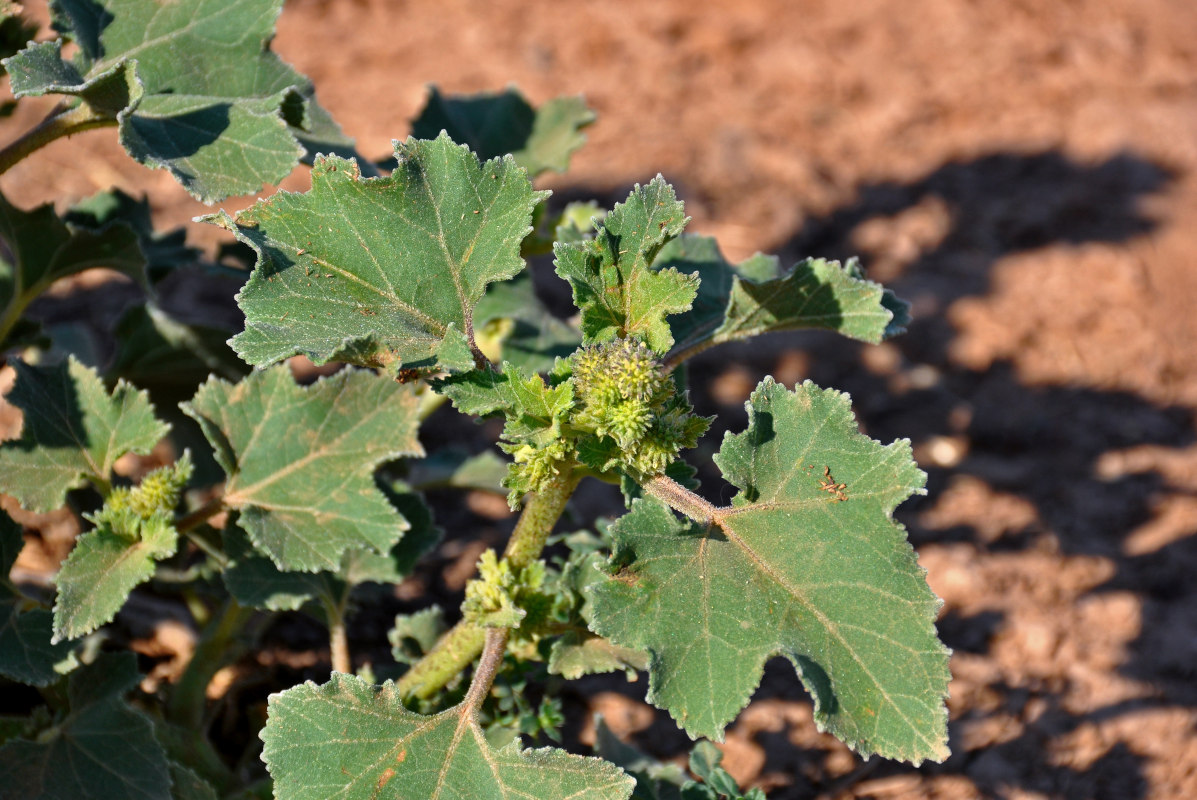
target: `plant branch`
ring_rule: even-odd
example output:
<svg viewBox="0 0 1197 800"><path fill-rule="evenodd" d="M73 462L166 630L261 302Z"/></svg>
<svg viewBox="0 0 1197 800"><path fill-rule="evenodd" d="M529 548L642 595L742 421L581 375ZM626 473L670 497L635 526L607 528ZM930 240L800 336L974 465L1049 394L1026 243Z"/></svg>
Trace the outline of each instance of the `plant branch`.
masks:
<svg viewBox="0 0 1197 800"><path fill-rule="evenodd" d="M71 108L58 107L40 123L4 148L0 150L0 175L29 155L57 139L96 128L118 125L115 118L98 113L85 102Z"/></svg>
<svg viewBox="0 0 1197 800"><path fill-rule="evenodd" d="M398 684L401 696L428 699L463 671L483 650L486 638L485 629L463 619L438 640L435 646L404 674ZM540 492L529 495L503 556L514 570L529 565L541 555L549 534L564 510L581 477L572 465L566 465L557 480Z"/></svg>
<svg viewBox="0 0 1197 800"><path fill-rule="evenodd" d="M237 638L246 623L254 613L253 609L242 606L230 597L226 602L220 615L207 623L193 654L177 684L173 688L167 707L167 718L185 727L195 729L201 724L207 698L206 690L213 677L225 664L238 658L244 650L245 644Z"/></svg>
<svg viewBox="0 0 1197 800"><path fill-rule="evenodd" d="M695 521L704 524L719 523L725 509L718 508L703 498L687 489L665 475L661 474L642 480L640 484L646 493Z"/></svg>
<svg viewBox="0 0 1197 800"><path fill-rule="evenodd" d="M324 609L329 632L331 666L333 671L348 674L352 672L352 661L349 650L347 632L345 622L345 614L349 591L346 589L344 596L338 601L328 597L324 598Z"/></svg>
<svg viewBox="0 0 1197 800"><path fill-rule="evenodd" d="M687 360L698 354L714 347L722 342L712 338L705 338L667 356L662 363L663 370L667 373L671 372Z"/></svg>
<svg viewBox="0 0 1197 800"><path fill-rule="evenodd" d="M485 699L502 664L510 629L505 627L486 628L482 655L476 668L468 692L462 704L476 713Z"/></svg>

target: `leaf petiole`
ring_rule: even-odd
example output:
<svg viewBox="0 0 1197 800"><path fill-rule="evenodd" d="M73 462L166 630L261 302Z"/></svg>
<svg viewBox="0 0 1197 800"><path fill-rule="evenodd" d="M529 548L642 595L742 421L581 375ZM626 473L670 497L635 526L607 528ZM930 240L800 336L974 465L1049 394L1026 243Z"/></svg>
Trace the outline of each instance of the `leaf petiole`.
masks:
<svg viewBox="0 0 1197 800"><path fill-rule="evenodd" d="M60 138L96 128L114 126L118 124L117 119L98 112L85 102L72 107L59 106L41 122L14 141L0 150L0 175L29 155L56 140Z"/></svg>

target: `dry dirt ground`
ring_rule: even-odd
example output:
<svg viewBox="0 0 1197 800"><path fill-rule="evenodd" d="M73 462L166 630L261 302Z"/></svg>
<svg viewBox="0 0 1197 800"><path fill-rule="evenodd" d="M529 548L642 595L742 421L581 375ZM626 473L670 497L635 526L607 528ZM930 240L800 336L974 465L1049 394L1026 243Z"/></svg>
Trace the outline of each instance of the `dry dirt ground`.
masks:
<svg viewBox="0 0 1197 800"><path fill-rule="evenodd" d="M1197 56L1197 4L1180 0L921 0L680 2L294 2L284 10L274 48L315 82L320 100L373 158L406 133L431 81L453 93L517 85L535 101L581 92L600 117L569 175L546 181L560 195L613 200L660 171L679 187L696 231L717 236L729 255L862 256L872 275L912 301L916 320L906 336L875 349L804 335L778 336L759 346L710 352L697 366L699 411L721 414L721 428L742 428L746 393L767 372L788 383L805 378L851 391L866 431L880 440L909 437L929 478L929 494L900 508L934 590L945 600L940 633L954 650L949 761L919 769L859 759L812 727L809 704L788 665L772 664L758 698L729 730L725 748L732 773L780 798L1197 798L1197 535ZM0 189L21 202L80 197L111 184L150 193L160 220L180 222L202 212L164 175L147 173L119 153L109 130L52 145L3 177ZM583 684L584 698L622 734L657 752L680 746L668 722L642 703L643 681ZM29 111L0 125L5 141L37 116ZM194 239L213 245L219 232L193 225Z"/></svg>

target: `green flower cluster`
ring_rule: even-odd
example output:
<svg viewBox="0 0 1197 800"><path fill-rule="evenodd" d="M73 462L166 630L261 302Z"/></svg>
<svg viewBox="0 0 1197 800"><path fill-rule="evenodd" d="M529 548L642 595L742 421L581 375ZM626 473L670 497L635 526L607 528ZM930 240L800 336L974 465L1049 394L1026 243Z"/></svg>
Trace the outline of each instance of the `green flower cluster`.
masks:
<svg viewBox="0 0 1197 800"><path fill-rule="evenodd" d="M190 478L193 468L189 453L185 452L174 464L156 469L145 475L140 484L134 487L119 487L112 490L102 509L89 517L97 525L106 524L111 530L132 540L143 539L143 529L147 524L159 527L172 525L174 508L178 505L181 493Z"/></svg>
<svg viewBox="0 0 1197 800"><path fill-rule="evenodd" d="M685 397L677 394L675 383L663 369L652 350L641 341L617 339L613 341L584 347L571 357L575 407L570 423L578 431L599 437L599 445L582 448L581 458L589 466L604 471L618 466L644 477L659 474L674 461L682 448L694 447L710 420L695 416ZM609 439L618 447L617 452L603 445L602 439Z"/></svg>
<svg viewBox="0 0 1197 800"><path fill-rule="evenodd" d="M635 478L661 474L676 458L682 448L693 447L709 424L709 419L695 416L684 395L679 395L675 384L648 345L636 340L619 339L583 347L568 358L558 362L547 385L539 375L527 377L511 368L504 374L513 399L501 446L514 460L504 484L511 490L509 501L514 509L525 493L539 491L579 464L600 474L622 469Z"/></svg>

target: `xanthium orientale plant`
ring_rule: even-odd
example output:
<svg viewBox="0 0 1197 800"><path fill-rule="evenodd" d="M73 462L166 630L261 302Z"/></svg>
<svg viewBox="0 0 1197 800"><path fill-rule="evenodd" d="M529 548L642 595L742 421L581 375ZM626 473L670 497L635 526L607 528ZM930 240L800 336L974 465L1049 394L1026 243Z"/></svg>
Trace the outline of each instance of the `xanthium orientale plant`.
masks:
<svg viewBox="0 0 1197 800"><path fill-rule="evenodd" d="M701 350L767 333L820 328L873 344L903 329L908 307L849 263L807 258L788 270L766 255L731 264L710 239L686 233L687 216L671 185L658 176L606 211L587 203L554 208L531 181L546 170L563 170L594 115L575 97L533 107L516 92L451 98L436 91L391 160L368 162L317 103L311 83L268 50L281 0L53 0L55 38L34 43L15 3L0 5L4 56L14 98L54 94L62 100L42 123L0 151L0 172L64 135L111 125L134 160L170 171L190 194L209 202L259 189L310 162L311 191L279 192L243 211L203 218L231 233L255 261L236 298L245 320L239 333L185 321L162 300L161 283L184 270L229 275L186 244L182 231L155 232L146 202L110 190L67 209L21 209L0 197L0 345L16 375L6 400L23 414L19 435L0 444L0 488L27 513L70 508L84 530L50 584L25 581L12 569L23 547L22 526L0 511L0 675L26 712L0 718L0 786L22 798L567 798L763 798L736 785L709 741L695 745L688 771L638 754L598 722L593 754L525 747L523 738L558 739L563 710L544 682L609 671L648 672L648 698L693 738L717 741L752 696L768 658L786 657L813 700L816 723L862 754L918 762L945 758L948 654L933 629L938 604L893 509L925 483L905 440L884 446L859 432L847 395L806 383L789 388L766 376L749 397L747 429L724 437L713 462L737 493L726 507L709 503L683 458L711 423L690 408L684 364ZM500 493L520 513L503 552L485 551L458 612L434 605L396 618L389 637L394 663L354 661L345 620L416 571L441 537L423 493L452 488ZM332 676L270 694L256 756L254 733L217 747L208 688L253 648L271 614L301 609L327 625ZM42 327L26 310L54 281L97 265L123 271L145 294L114 326L110 356L101 360L62 324ZM133 593L172 601L199 631L194 654L174 679L149 686L117 618ZM499 453L424 452L419 430L434 412L502 420ZM582 480L619 484L628 511L587 530L553 534ZM569 321L551 315L535 294L525 262L550 255L578 310ZM283 361L294 356L344 367L303 386Z"/></svg>

